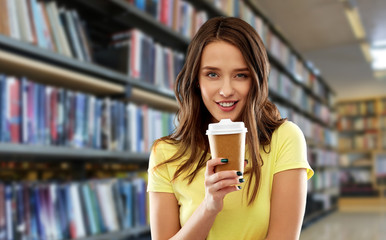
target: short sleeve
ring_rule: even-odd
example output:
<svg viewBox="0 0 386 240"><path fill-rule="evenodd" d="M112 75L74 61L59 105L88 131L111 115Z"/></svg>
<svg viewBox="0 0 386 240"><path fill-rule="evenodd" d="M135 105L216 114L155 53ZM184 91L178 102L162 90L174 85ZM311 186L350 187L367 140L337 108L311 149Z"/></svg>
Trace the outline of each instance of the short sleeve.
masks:
<svg viewBox="0 0 386 240"><path fill-rule="evenodd" d="M305 138L302 131L297 125L289 121L287 121L278 128L277 141L277 145L276 162L275 166L274 173L277 173L286 170L300 168L305 168L307 171L307 179L309 179L313 176L314 172L311 168L307 160L307 148Z"/></svg>
<svg viewBox="0 0 386 240"><path fill-rule="evenodd" d="M156 166L166 160L164 152L164 143L160 142L160 143L154 145L151 152L149 161L148 176L148 183L147 192L164 192L173 193L173 187L172 189L171 179L168 170L167 163L157 167Z"/></svg>

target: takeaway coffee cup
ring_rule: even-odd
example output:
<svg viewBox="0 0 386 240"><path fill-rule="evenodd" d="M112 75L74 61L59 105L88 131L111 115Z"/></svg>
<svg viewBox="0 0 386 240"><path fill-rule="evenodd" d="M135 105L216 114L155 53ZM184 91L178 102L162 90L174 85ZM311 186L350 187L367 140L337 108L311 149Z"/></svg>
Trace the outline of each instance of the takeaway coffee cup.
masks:
<svg viewBox="0 0 386 240"><path fill-rule="evenodd" d="M211 154L213 159L219 157L228 159L228 163L223 165L216 165L215 172L227 170L234 170L244 172L245 146L245 135L247 131L245 127L244 122L233 122L229 119L223 119L218 123L209 124L208 129L206 133L208 136Z"/></svg>

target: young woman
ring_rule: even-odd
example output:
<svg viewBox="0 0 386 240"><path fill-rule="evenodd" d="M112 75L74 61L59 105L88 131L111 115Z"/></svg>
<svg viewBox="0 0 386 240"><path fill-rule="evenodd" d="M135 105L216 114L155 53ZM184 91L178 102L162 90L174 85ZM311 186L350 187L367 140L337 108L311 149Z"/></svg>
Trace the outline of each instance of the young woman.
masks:
<svg viewBox="0 0 386 240"><path fill-rule="evenodd" d="M268 99L268 85L269 63L263 43L255 30L247 23L237 18L227 17L212 18L204 24L193 38L188 49L185 64L176 81L175 92L179 106L178 117L179 125L173 134L155 142L150 158L148 187L150 203L150 220L152 239L275 239L298 239L305 210L307 180L314 174L307 161L305 138L300 129L293 123L281 118L277 108ZM213 172L216 165L227 164L227 159L216 158L211 160L208 138L205 133L209 123L217 122L224 118L244 122L248 131L246 139L246 165L244 173L233 171Z"/></svg>

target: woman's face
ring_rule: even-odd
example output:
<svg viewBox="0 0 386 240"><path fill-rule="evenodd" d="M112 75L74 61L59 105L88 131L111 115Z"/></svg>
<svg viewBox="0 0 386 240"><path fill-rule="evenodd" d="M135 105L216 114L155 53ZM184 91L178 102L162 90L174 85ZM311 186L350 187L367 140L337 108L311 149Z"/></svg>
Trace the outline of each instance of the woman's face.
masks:
<svg viewBox="0 0 386 240"><path fill-rule="evenodd" d="M199 85L203 101L206 107L213 117L212 122L216 122L227 118L233 121L240 121L241 114L246 104L247 96L251 87L252 81L251 74L243 57L241 52L236 46L224 41L218 41L208 44L203 50L199 73Z"/></svg>

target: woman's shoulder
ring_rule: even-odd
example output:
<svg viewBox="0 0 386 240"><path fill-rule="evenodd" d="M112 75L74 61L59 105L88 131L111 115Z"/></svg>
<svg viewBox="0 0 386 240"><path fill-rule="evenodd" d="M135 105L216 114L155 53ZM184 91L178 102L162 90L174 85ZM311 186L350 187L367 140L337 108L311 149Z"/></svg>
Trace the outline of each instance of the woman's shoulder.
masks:
<svg viewBox="0 0 386 240"><path fill-rule="evenodd" d="M301 130L298 125L291 121L287 120L285 121L279 126L277 130L280 132L292 132L301 131Z"/></svg>
<svg viewBox="0 0 386 240"><path fill-rule="evenodd" d="M172 139L168 139L162 138L155 141L152 148L152 151L157 152L161 152L164 154L168 154L172 153L174 154L178 149L180 145L178 142Z"/></svg>
<svg viewBox="0 0 386 240"><path fill-rule="evenodd" d="M295 138L304 138L303 132L302 131L298 125L291 121L287 120L279 126L275 131L273 135L273 137L279 137L279 139L285 139L286 137Z"/></svg>

